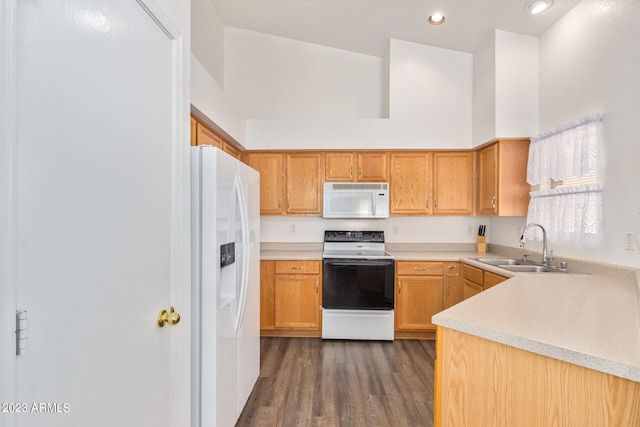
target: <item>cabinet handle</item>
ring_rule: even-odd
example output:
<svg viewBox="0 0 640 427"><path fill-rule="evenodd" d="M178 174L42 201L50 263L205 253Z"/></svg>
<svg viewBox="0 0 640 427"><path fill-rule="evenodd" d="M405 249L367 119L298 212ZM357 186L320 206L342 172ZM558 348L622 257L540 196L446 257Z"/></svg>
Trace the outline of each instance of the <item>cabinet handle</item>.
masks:
<svg viewBox="0 0 640 427"><path fill-rule="evenodd" d="M402 293L401 292L401 283L399 283L398 286L398 294Z"/></svg>
<svg viewBox="0 0 640 427"><path fill-rule="evenodd" d="M350 178L353 178L353 167L351 164L350 169L350 174L349 172Z"/></svg>
<svg viewBox="0 0 640 427"><path fill-rule="evenodd" d="M319 284L317 280L316 282L316 292L318 295L319 291Z"/></svg>
<svg viewBox="0 0 640 427"><path fill-rule="evenodd" d="M302 270L305 268L302 266L292 266L292 269L297 270Z"/></svg>
<svg viewBox="0 0 640 427"><path fill-rule="evenodd" d="M290 209L290 199L291 198L287 197L287 209Z"/></svg>
<svg viewBox="0 0 640 427"><path fill-rule="evenodd" d="M456 266L452 263L450 263L448 267L450 269L454 269L455 267Z"/></svg>
<svg viewBox="0 0 640 427"><path fill-rule="evenodd" d="M492 208L496 208L496 198L497 197L493 196L491 202Z"/></svg>
<svg viewBox="0 0 640 427"><path fill-rule="evenodd" d="M427 268L416 267L414 267L414 270L421 271L427 270L425 269Z"/></svg>
<svg viewBox="0 0 640 427"><path fill-rule="evenodd" d="M281 209L281 199L279 199L278 202L278 209Z"/></svg>
<svg viewBox="0 0 640 427"><path fill-rule="evenodd" d="M429 206L429 200L427 197L426 202L426 207L428 210Z"/></svg>
<svg viewBox="0 0 640 427"><path fill-rule="evenodd" d="M434 199L434 208L438 209L437 208L438 204L437 199Z"/></svg>
<svg viewBox="0 0 640 427"><path fill-rule="evenodd" d="M361 166L359 166L358 173L358 178L361 179L362 177L362 170Z"/></svg>

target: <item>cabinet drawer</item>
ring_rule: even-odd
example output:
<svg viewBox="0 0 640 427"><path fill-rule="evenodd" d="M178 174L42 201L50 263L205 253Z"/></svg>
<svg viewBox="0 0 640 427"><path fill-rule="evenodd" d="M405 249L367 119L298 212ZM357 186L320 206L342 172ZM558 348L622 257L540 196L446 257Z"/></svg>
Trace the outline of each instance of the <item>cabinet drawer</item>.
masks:
<svg viewBox="0 0 640 427"><path fill-rule="evenodd" d="M295 261L276 261L276 274L320 274L320 261Z"/></svg>
<svg viewBox="0 0 640 427"><path fill-rule="evenodd" d="M463 267L463 276L465 280L472 282L478 285L483 286L483 270L466 264Z"/></svg>
<svg viewBox="0 0 640 427"><path fill-rule="evenodd" d="M412 261L398 261L396 265L396 275L443 275L444 268L442 262L434 262Z"/></svg>
<svg viewBox="0 0 640 427"><path fill-rule="evenodd" d="M487 289L500 283L508 279L508 277L507 277L493 273L488 271L484 271L484 289Z"/></svg>

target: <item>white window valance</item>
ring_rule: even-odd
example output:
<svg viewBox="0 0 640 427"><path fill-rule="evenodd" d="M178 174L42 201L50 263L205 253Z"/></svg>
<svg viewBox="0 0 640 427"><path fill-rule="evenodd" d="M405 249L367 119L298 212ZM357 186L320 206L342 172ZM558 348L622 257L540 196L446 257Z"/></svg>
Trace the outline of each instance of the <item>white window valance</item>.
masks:
<svg viewBox="0 0 640 427"><path fill-rule="evenodd" d="M601 115L591 115L531 139L527 171L528 183L539 188L530 193L531 197L528 212L527 223L538 223L545 227L549 242L559 242L581 246L596 246L600 240L602 225L602 194L600 182L601 170L600 137ZM527 238L541 240L542 232L535 226L527 231ZM590 183L586 184L585 177L589 177Z"/></svg>
<svg viewBox="0 0 640 427"><path fill-rule="evenodd" d="M588 116L545 133L531 139L527 172L527 180L530 185L546 184L550 180L561 181L571 177L580 178L591 172L599 172L600 159L599 140L601 119L600 115Z"/></svg>

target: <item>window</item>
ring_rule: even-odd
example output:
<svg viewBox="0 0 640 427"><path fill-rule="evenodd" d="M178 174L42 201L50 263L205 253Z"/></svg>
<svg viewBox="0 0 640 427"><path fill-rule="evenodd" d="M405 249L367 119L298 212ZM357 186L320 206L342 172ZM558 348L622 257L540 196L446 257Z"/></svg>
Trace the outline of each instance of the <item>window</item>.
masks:
<svg viewBox="0 0 640 427"><path fill-rule="evenodd" d="M537 223L543 225L547 231L549 242L560 242L582 246L596 246L600 240L602 228L601 162L600 147L600 135L601 115L595 115L586 117L531 139L527 175L528 184L532 185L531 198L528 211L527 223ZM527 231L527 238L540 240L543 236L539 229L533 228Z"/></svg>

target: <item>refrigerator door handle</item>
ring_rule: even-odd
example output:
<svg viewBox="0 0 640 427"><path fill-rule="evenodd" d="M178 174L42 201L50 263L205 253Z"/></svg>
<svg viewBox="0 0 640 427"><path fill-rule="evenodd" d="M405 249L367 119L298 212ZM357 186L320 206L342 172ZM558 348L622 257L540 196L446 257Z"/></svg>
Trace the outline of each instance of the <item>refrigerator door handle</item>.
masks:
<svg viewBox="0 0 640 427"><path fill-rule="evenodd" d="M245 309L248 290L250 253L249 242L249 232L248 215L245 195L240 177L236 174L235 181L235 186L240 216L242 243L242 266L240 286L240 299L238 302L238 309L236 313L235 326L236 333L238 332L242 324Z"/></svg>

